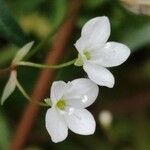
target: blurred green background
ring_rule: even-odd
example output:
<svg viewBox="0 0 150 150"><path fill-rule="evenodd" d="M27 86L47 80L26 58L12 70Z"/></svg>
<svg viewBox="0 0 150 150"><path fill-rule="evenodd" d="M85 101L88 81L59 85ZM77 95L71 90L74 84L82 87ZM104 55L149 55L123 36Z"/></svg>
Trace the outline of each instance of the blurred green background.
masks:
<svg viewBox="0 0 150 150"><path fill-rule="evenodd" d="M64 142L57 144L52 143L48 134L45 128L45 115L46 109L44 108L40 114L36 123L36 128L32 131L25 149L30 150L45 150L49 149L60 150L150 150L150 113L149 109L150 103L150 18L148 14L147 15L135 14L125 8L119 0L85 0L79 14L73 34L67 46L67 50L64 56L64 62L77 56L77 52L73 45L80 36L81 29L84 23L93 17L105 15L109 17L111 24L111 36L109 40L114 41L121 42L127 45L131 48L132 53L129 59L122 65L116 68L111 69L115 77L116 81L115 87L112 89L101 87L99 97L94 105L89 108L94 115L97 123L97 126L95 134L90 136L82 136L69 132L69 136ZM29 60L33 62L43 62L46 55L51 45L53 38L49 38L49 33L50 33L58 29L66 17L69 1L65 0L0 0L0 68L8 67L17 50L26 43L31 40L35 40L35 46L42 44L36 51L32 50ZM0 106L0 149L4 150L8 149L24 109L28 102L25 99L17 89L6 102L4 106ZM18 78L28 92L31 93L37 78L40 70L31 68L22 68L24 67L18 69ZM64 69L58 70L55 80L63 80L68 81L80 77L86 77L86 75L81 68L71 66ZM113 117L111 124L107 128L103 126L98 117L103 110L108 110ZM2 91L8 78L8 74L4 76L0 76L0 94ZM130 4L133 8L137 6L137 3ZM150 4L147 4L147 9L150 8Z"/></svg>

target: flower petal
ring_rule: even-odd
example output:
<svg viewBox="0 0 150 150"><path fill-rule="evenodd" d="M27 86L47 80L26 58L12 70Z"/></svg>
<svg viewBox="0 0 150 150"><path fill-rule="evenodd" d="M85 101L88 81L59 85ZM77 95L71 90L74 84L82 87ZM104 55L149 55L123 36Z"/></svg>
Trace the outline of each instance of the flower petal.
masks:
<svg viewBox="0 0 150 150"><path fill-rule="evenodd" d="M67 125L69 129L73 131L75 133L83 135L89 135L94 133L95 132L95 128L96 124L94 119L92 115L88 110L84 109L80 110L81 109L75 109L71 112L73 113L66 113L65 116L65 120Z"/></svg>
<svg viewBox="0 0 150 150"><path fill-rule="evenodd" d="M101 66L96 65L88 62L85 62L83 66L83 67L85 71L88 75L89 78L97 84L101 86L106 86L110 88L112 88L114 85L115 81L113 76L111 72L105 68Z"/></svg>
<svg viewBox="0 0 150 150"><path fill-rule="evenodd" d="M17 76L17 72L16 71L12 71L9 78L8 82L7 82L2 95L1 100L1 104L3 104L8 97L12 94L16 87L16 83L17 79L16 81Z"/></svg>
<svg viewBox="0 0 150 150"><path fill-rule="evenodd" d="M85 40L88 37L89 40L86 40L87 43L87 45L86 49L89 51L97 48L98 47L102 47L106 42L108 39L110 35L110 23L108 17L104 16L102 17L97 17L90 20L83 26L81 34L81 38L85 38Z"/></svg>
<svg viewBox="0 0 150 150"><path fill-rule="evenodd" d="M110 67L117 66L121 64L129 57L130 53L130 49L125 45L120 43L114 42L108 42L104 47L104 48L94 51L90 52L92 53L92 57L90 61L98 65L100 65L106 67Z"/></svg>
<svg viewBox="0 0 150 150"><path fill-rule="evenodd" d="M55 105L57 101L61 99L63 95L66 88L66 84L67 85L64 81L56 81L55 83L54 81L51 87L51 92L50 96L52 103L52 105Z"/></svg>
<svg viewBox="0 0 150 150"><path fill-rule="evenodd" d="M15 64L22 60L29 51L34 43L33 41L28 43L19 50L16 55L12 62L12 64Z"/></svg>
<svg viewBox="0 0 150 150"><path fill-rule="evenodd" d="M84 37L80 37L76 42L74 45L80 54L83 55L83 51L89 47L89 37L83 36Z"/></svg>
<svg viewBox="0 0 150 150"><path fill-rule="evenodd" d="M62 116L59 114L55 108L51 108L47 110L45 121L46 125L46 128L51 137L52 141L56 143L65 140L68 134L68 129Z"/></svg>
<svg viewBox="0 0 150 150"><path fill-rule="evenodd" d="M78 108L84 108L90 106L96 99L98 95L99 89L97 85L92 81L88 79L82 78L78 79L73 80L70 84L71 84L71 85L69 89L70 90L67 90L64 94L64 99L66 99L67 103L73 107Z"/></svg>

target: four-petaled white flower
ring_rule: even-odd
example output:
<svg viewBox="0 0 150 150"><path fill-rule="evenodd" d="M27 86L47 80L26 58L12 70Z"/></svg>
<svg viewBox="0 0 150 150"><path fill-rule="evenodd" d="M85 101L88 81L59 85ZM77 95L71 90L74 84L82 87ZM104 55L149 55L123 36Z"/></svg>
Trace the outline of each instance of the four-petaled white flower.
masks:
<svg viewBox="0 0 150 150"><path fill-rule="evenodd" d="M75 65L80 66L84 65L83 66L83 68L88 75L89 78L96 83L101 86L106 86L110 88L114 86L115 81L113 76L110 71L105 68L110 67L112 67L117 66L123 63L129 57L130 53L130 49L126 46L123 44L115 42L107 42L108 39L110 35L110 25L109 20L107 17L103 16L104 17L97 17L90 20L84 25L82 29L81 36L77 41L75 44L75 46L79 53L79 55Z"/></svg>
<svg viewBox="0 0 150 150"><path fill-rule="evenodd" d="M96 99L98 95L98 90L99 92L98 86L92 81L88 79L80 78L82 79L77 79L67 83L60 81L55 82L52 84L50 97L52 106L51 108L47 110L46 117L46 128L51 137L52 141L56 143L62 141L67 137L68 133L68 128L75 133L83 135L89 135L94 133L95 129L95 121L91 113L86 109L85 108L91 105Z"/></svg>

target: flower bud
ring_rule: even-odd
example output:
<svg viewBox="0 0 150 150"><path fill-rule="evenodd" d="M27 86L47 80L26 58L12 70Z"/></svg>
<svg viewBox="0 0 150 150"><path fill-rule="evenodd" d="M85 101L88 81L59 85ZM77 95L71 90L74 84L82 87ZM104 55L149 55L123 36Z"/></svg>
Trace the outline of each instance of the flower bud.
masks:
<svg viewBox="0 0 150 150"><path fill-rule="evenodd" d="M103 128L109 128L111 125L113 118L113 116L111 112L107 110L102 110L99 114L99 121Z"/></svg>

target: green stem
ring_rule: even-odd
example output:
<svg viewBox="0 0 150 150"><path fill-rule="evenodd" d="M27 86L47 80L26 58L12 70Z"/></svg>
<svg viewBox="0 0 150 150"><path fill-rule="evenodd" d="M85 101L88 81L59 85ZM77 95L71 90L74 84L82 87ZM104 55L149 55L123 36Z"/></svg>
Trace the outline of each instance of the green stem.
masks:
<svg viewBox="0 0 150 150"><path fill-rule="evenodd" d="M18 88L25 98L31 102L38 105L46 107L49 107L49 105L45 103L36 101L34 99L34 102L26 92L22 86L19 82L18 80L17 80L16 84Z"/></svg>
<svg viewBox="0 0 150 150"><path fill-rule="evenodd" d="M22 61L15 65L24 66L28 66L38 68L50 68L57 69L66 67L71 65L75 63L76 59L72 60L68 62L62 64L56 65L49 65L34 63L30 62Z"/></svg>

